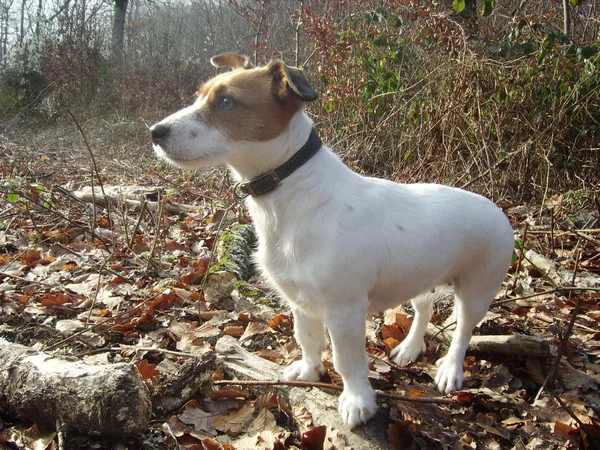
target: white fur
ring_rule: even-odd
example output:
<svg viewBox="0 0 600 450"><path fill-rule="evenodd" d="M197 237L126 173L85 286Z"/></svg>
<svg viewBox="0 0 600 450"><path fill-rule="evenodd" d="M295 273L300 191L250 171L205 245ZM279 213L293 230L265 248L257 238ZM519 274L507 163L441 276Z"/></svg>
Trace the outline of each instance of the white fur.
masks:
<svg viewBox="0 0 600 450"><path fill-rule="evenodd" d="M368 381L367 355L365 349L365 317L368 311L381 311L412 300L416 314L409 336L391 353L397 363L404 365L414 360L425 350L424 333L432 311L431 299L421 295L440 285L451 283L456 295L455 312L458 323L447 355L440 362L435 382L440 391L447 393L461 388L464 378L462 364L473 329L483 317L501 285L510 262L514 242L511 226L502 211L486 198L459 189L433 184L399 184L380 179L364 177L352 171L328 147L323 147L316 155L268 194L246 200L259 237L259 246L256 256L265 276L289 302L295 319L295 336L304 356L285 370L285 378L315 382L323 371L321 354L326 345L325 328L329 333L333 350L334 366L344 381L344 391L339 400L339 411L343 420L352 426L363 424L376 413L375 394ZM274 140L261 143L232 143L219 157L215 157L215 139L209 130L207 139L203 134L179 147L179 139L169 139L163 147L154 145L158 154L183 167L195 167L223 160L231 167L237 179L246 181L285 162L307 140L313 123L301 110L292 119L288 128ZM207 127L196 119L190 120L182 111L160 123L178 121L182 134Z"/></svg>

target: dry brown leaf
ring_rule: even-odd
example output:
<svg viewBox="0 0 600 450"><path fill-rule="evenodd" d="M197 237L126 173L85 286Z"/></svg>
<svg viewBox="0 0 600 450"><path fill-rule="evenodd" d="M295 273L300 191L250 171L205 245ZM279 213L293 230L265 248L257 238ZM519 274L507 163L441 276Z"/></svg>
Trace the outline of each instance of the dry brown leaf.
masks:
<svg viewBox="0 0 600 450"><path fill-rule="evenodd" d="M384 340L391 338L395 339L396 341L401 342L405 339L407 333L397 324L391 325L384 325L382 329L382 336Z"/></svg>
<svg viewBox="0 0 600 450"><path fill-rule="evenodd" d="M136 365L139 373L142 377L142 379L146 380L161 375L161 372L156 369L156 365L150 363L144 358L141 362Z"/></svg>
<svg viewBox="0 0 600 450"><path fill-rule="evenodd" d="M223 333L230 336L234 337L238 337L242 336L245 330L243 326L239 325L228 325L224 327Z"/></svg>
<svg viewBox="0 0 600 450"><path fill-rule="evenodd" d="M270 333L274 333L274 330L266 324L258 322L250 322L247 326L244 332L239 339L240 342L244 342L251 339L253 337L260 334Z"/></svg>
<svg viewBox="0 0 600 450"><path fill-rule="evenodd" d="M213 424L214 428L231 436L236 436L244 432L248 423L251 419L255 410L254 406L246 402L240 409L229 414L215 417Z"/></svg>
<svg viewBox="0 0 600 450"><path fill-rule="evenodd" d="M293 405L292 410L293 416L301 432L302 432L312 426L313 426L313 420L312 415L305 406L299 405Z"/></svg>
<svg viewBox="0 0 600 450"><path fill-rule="evenodd" d="M541 385L544 383L545 378L539 358L528 357L525 362L526 367L529 374L532 379L536 384Z"/></svg>
<svg viewBox="0 0 600 450"><path fill-rule="evenodd" d="M197 432L210 432L210 434L214 434L213 427L213 422L214 418L213 414L203 411L196 402L188 402L181 413L177 416L184 424L192 425Z"/></svg>

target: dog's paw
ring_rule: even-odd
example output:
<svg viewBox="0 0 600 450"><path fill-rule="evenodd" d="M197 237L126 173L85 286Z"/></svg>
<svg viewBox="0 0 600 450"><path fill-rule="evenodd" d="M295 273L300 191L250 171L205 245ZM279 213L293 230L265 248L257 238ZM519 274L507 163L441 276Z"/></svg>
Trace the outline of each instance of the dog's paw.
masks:
<svg viewBox="0 0 600 450"><path fill-rule="evenodd" d="M435 379L435 383L439 391L447 394L461 389L464 381L464 374L462 365L462 361L456 361L447 357L442 358L437 361L438 370Z"/></svg>
<svg viewBox="0 0 600 450"><path fill-rule="evenodd" d="M338 410L343 422L347 424L352 428L365 424L368 420L374 416L377 410L377 404L375 400L375 392L369 387L357 392L352 392L346 389L342 393L339 398L339 403Z"/></svg>
<svg viewBox="0 0 600 450"><path fill-rule="evenodd" d="M394 359L395 363L401 366L405 366L411 362L415 362L421 353L424 353L426 350L426 345L424 341L420 341L416 340L409 343L406 339L402 342L391 351L390 356Z"/></svg>
<svg viewBox="0 0 600 450"><path fill-rule="evenodd" d="M317 381L320 379L320 375L324 372L324 367L322 363L317 366L309 365L304 362L304 360L299 360L294 362L290 365L284 370L284 378L287 380L310 381Z"/></svg>

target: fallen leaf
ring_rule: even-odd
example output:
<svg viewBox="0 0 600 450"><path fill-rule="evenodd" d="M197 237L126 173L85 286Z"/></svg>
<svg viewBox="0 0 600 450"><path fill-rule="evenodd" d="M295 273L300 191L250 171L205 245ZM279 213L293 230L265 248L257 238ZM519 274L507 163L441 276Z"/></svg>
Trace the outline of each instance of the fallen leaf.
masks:
<svg viewBox="0 0 600 450"><path fill-rule="evenodd" d="M215 391L209 392L206 396L207 398L216 399L229 399L233 398L238 399L246 399L250 396L249 392L240 388L233 386L227 386Z"/></svg>
<svg viewBox="0 0 600 450"><path fill-rule="evenodd" d="M66 303L70 303L71 299L68 296L61 292L55 294L53 293L47 293L39 300L43 306L58 306L62 305Z"/></svg>
<svg viewBox="0 0 600 450"><path fill-rule="evenodd" d="M138 370L140 374L144 380L149 379L156 376L160 376L162 374L156 369L156 365L150 363L144 358L141 362L136 365Z"/></svg>
<svg viewBox="0 0 600 450"><path fill-rule="evenodd" d="M284 314L281 314L276 316L269 320L268 325L272 328L276 330L291 332L293 327L293 321L292 317Z"/></svg>
<svg viewBox="0 0 600 450"><path fill-rule="evenodd" d="M22 263L29 267L31 267L35 266L38 262L40 260L41 256L40 252L37 250L28 250L23 256L21 260Z"/></svg>
<svg viewBox="0 0 600 450"><path fill-rule="evenodd" d="M532 379L536 384L541 385L544 383L545 378L539 358L532 357L528 357L525 362L525 365L529 374Z"/></svg>
<svg viewBox="0 0 600 450"><path fill-rule="evenodd" d="M267 408L262 408L257 416L252 423L248 426L247 433L251 435L251 434L258 433L265 430L274 430L277 426L276 421L274 416Z"/></svg>
<svg viewBox="0 0 600 450"><path fill-rule="evenodd" d="M388 338L383 340L385 346L388 353L401 343L400 342L394 338Z"/></svg>
<svg viewBox="0 0 600 450"><path fill-rule="evenodd" d="M558 437L573 440L579 437L579 428L574 428L560 421L556 421L554 425L553 433Z"/></svg>
<svg viewBox="0 0 600 450"><path fill-rule="evenodd" d="M309 427L313 426L313 420L312 415L305 406L301 405L293 405L292 410L293 416L301 432Z"/></svg>
<svg viewBox="0 0 600 450"><path fill-rule="evenodd" d="M323 450L324 446L325 437L327 433L327 426L319 426L307 431L302 434L302 439L299 446L312 450Z"/></svg>
<svg viewBox="0 0 600 450"><path fill-rule="evenodd" d="M231 436L237 436L245 430L247 424L251 419L255 410L253 406L247 403L238 410L226 415L215 417L213 424L214 428L230 435Z"/></svg>
<svg viewBox="0 0 600 450"><path fill-rule="evenodd" d="M251 339L253 337L260 334L270 333L274 333L274 330L266 324L258 322L250 322L247 326L244 332L239 339L240 343L244 342Z"/></svg>
<svg viewBox="0 0 600 450"><path fill-rule="evenodd" d="M401 343L405 338L407 334L398 324L394 324L392 325L384 325L382 328L382 336L384 341L391 338Z"/></svg>
<svg viewBox="0 0 600 450"><path fill-rule="evenodd" d="M177 416L184 424L192 425L197 432L210 432L213 428L213 422L214 418L213 414L203 411L196 402L189 402L185 406L183 412Z"/></svg>
<svg viewBox="0 0 600 450"><path fill-rule="evenodd" d="M84 327L84 324L78 320L67 319L63 320L58 320L55 325L55 329L63 333L71 333L76 331Z"/></svg>
<svg viewBox="0 0 600 450"><path fill-rule="evenodd" d="M242 336L245 330L243 326L239 325L228 325L224 327L223 333L230 336L234 337L238 337Z"/></svg>

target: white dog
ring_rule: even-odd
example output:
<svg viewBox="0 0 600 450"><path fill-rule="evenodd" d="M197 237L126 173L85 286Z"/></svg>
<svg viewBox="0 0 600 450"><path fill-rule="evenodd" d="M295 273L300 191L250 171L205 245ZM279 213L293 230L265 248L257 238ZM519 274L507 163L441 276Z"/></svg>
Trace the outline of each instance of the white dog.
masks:
<svg viewBox="0 0 600 450"><path fill-rule="evenodd" d="M190 168L227 163L238 181L237 195L248 195L246 202L254 221L259 240L257 259L266 277L290 303L295 322L295 337L304 355L285 370L286 379L316 381L324 369L320 356L326 345L326 329L330 335L335 369L343 378L344 390L339 399L339 414L352 427L365 423L376 413L375 394L368 380L368 364L365 348L365 319L368 311L382 311L411 300L416 314L407 338L390 354L400 366L416 360L425 347L423 337L433 309L426 293L445 283L454 286L456 329L447 355L439 362L435 384L445 394L461 388L464 378L462 365L474 326L483 318L500 287L510 263L514 243L513 232L505 214L490 201L478 195L454 188L431 184L398 184L386 180L364 177L350 170L329 148L322 146L304 109L304 103L316 100L318 96L301 71L276 60L264 67L252 68L245 57L228 53L211 59L214 66L235 69L212 78L201 87L194 104L162 120L151 128L155 153L178 167Z"/></svg>

